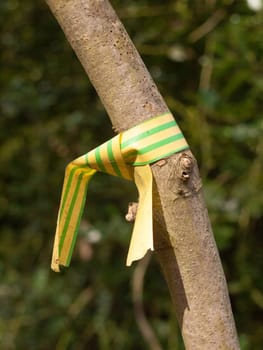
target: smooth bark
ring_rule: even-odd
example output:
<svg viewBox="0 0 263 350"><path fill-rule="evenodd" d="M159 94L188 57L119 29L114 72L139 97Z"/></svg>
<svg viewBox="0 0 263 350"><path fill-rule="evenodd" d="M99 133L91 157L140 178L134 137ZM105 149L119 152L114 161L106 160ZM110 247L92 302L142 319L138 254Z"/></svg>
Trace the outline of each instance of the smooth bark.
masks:
<svg viewBox="0 0 263 350"><path fill-rule="evenodd" d="M196 162L191 151L176 154L151 166L154 176L154 241L156 252L169 287L186 348L194 350L239 349L238 341L225 279L217 248L213 236L204 200ZM127 129L150 117L166 112L168 108L119 19L107 0L45 0L61 26L99 95L108 113L115 131L119 132Z"/></svg>

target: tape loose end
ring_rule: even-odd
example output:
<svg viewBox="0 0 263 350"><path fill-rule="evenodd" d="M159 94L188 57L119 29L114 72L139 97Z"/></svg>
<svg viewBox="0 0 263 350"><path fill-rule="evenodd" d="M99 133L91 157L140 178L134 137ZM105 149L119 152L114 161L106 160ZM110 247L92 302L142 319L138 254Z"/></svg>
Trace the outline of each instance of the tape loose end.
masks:
<svg viewBox="0 0 263 350"><path fill-rule="evenodd" d="M152 247L150 247L146 250L144 250L146 251L138 256L134 256L130 257L128 255L126 262L126 266L130 267L134 261L137 261L143 259L141 258L145 258L144 257L149 250L152 251L154 251L154 248Z"/></svg>

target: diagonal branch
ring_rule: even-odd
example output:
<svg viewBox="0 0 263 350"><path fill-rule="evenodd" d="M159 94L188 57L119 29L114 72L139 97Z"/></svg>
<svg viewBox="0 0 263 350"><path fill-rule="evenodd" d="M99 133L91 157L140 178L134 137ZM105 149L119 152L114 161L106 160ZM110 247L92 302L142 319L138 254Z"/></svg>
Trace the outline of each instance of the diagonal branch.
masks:
<svg viewBox="0 0 263 350"><path fill-rule="evenodd" d="M177 318L181 329L186 349L204 350L219 349L239 349L238 342L225 279L218 252L216 247L204 201L196 162L191 151L176 154L151 166L154 178L153 208L154 218L154 243L157 255L168 284L171 296L175 306ZM162 114L168 110L167 106L119 19L107 0L45 0L56 17L98 93L111 119L114 129L119 132L127 129L150 117ZM186 162L188 170L185 177L185 166Z"/></svg>

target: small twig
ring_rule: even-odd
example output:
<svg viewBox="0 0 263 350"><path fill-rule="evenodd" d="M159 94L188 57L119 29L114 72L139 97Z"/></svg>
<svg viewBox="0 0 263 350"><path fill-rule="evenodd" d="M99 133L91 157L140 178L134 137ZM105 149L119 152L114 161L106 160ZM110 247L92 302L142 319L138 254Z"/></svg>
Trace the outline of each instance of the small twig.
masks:
<svg viewBox="0 0 263 350"><path fill-rule="evenodd" d="M205 52L202 58L202 62L200 62L202 66L202 67L200 75L199 89L202 90L209 90L211 82L212 75L213 69L213 41L208 37L206 41L205 48Z"/></svg>
<svg viewBox="0 0 263 350"><path fill-rule="evenodd" d="M223 19L226 15L226 11L222 9L219 9L213 13L211 17L210 17L201 25L193 31L190 34L188 38L190 42L194 43L195 42L199 40L213 30Z"/></svg>
<svg viewBox="0 0 263 350"><path fill-rule="evenodd" d="M68 309L68 313L74 318L76 318L78 314L82 311L91 300L93 298L94 294L93 288L89 287L80 292L80 293L74 301L69 307Z"/></svg>
<svg viewBox="0 0 263 350"><path fill-rule="evenodd" d="M143 293L144 277L150 261L151 255L149 251L146 256L141 260L137 264L136 268L135 268L132 280L132 293L134 308L135 315L138 327L143 337L148 344L151 350L162 350L161 346L154 332L145 315L143 304Z"/></svg>
<svg viewBox="0 0 263 350"><path fill-rule="evenodd" d="M187 181L191 178L190 177L193 167L193 161L191 157L187 154L186 153L182 153L182 155L179 160L180 167L181 173L181 178L183 181Z"/></svg>
<svg viewBox="0 0 263 350"><path fill-rule="evenodd" d="M128 212L125 217L125 219L129 222L134 222L136 217L137 212L138 204L137 202L130 202L128 206Z"/></svg>

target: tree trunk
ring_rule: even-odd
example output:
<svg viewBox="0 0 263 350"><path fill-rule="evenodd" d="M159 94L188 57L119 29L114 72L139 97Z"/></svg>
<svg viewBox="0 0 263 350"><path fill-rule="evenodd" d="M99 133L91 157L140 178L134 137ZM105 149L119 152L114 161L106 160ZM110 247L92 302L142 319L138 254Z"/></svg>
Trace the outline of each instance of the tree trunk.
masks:
<svg viewBox="0 0 263 350"><path fill-rule="evenodd" d="M154 216L154 240L155 250L167 281L186 348L192 350L239 349L225 278L211 228L204 200L196 161L190 151L184 151L151 165L154 178L153 208ZM118 132L126 130L149 118L166 112L168 108L119 19L107 0L45 0L58 21L97 91L111 119L114 130Z"/></svg>

